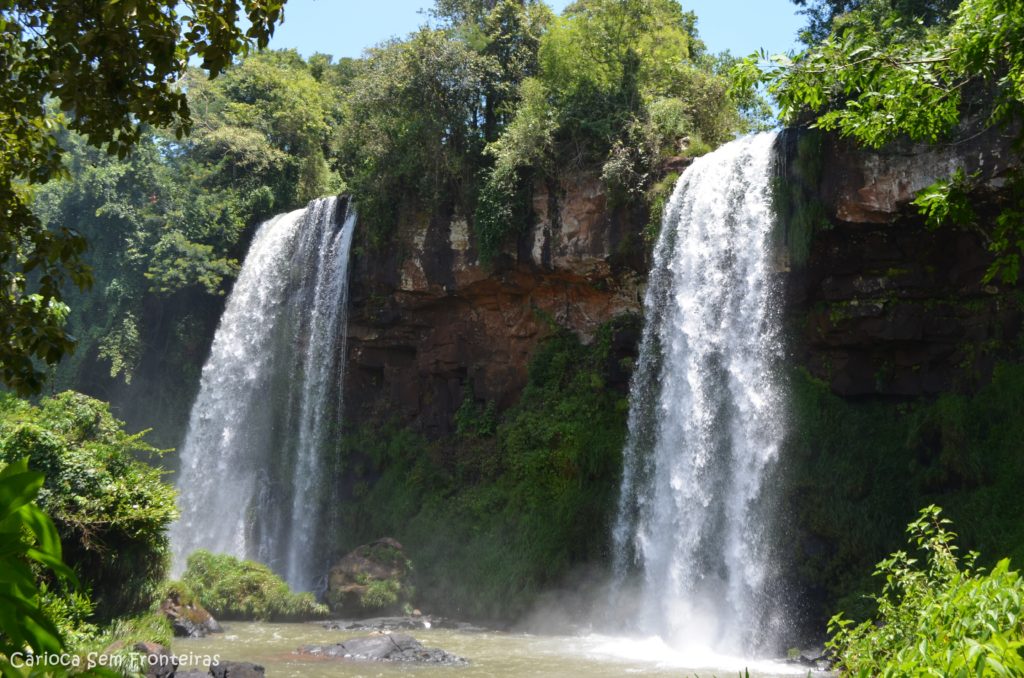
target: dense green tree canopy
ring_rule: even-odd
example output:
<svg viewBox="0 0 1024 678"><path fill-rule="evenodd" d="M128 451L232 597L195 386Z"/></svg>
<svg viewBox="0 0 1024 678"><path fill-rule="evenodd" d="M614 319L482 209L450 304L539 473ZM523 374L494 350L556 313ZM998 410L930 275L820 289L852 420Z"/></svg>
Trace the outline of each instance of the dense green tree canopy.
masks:
<svg viewBox="0 0 1024 678"><path fill-rule="evenodd" d="M166 529L177 514L173 488L162 480L161 471L137 460L134 455L157 452L138 435L126 434L122 423L111 416L106 404L69 391L34 406L6 395L0 397L0 466L13 463L28 455L28 467L46 477L38 496L38 505L52 517L62 540L65 557L96 602L100 619L144 611L167 568L169 547Z"/></svg>
<svg viewBox="0 0 1024 678"><path fill-rule="evenodd" d="M348 85L339 133L339 168L360 207L361 218L379 244L388 240L400 212L437 211L462 214L471 222L484 260L493 258L506 240L527 222L528 189L535 178L563 171L602 167L609 190L636 200L650 183L652 165L665 156L705 151L747 127L721 73L722 62L708 56L696 33L696 18L673 0L580 0L556 18L544 3L519 0L443 0L434 10L440 25L372 49Z"/></svg>
<svg viewBox="0 0 1024 678"><path fill-rule="evenodd" d="M236 55L253 46L264 47L282 15L284 0L136 0L129 2L65 0L3 0L0 4L0 70L6 77L0 98L0 290L0 382L25 393L39 390L43 375L34 360L54 363L75 345L63 328L68 309L61 299L66 283L88 287L92 276L80 259L86 243L73 227L63 224L45 229L29 208L34 187L66 172L56 133L64 126L82 135L91 143L123 158L138 143L146 125L170 127L179 137L191 129L187 94L174 86L193 57L213 76L224 70ZM61 114L53 115L46 102L52 98L59 102Z"/></svg>
<svg viewBox="0 0 1024 678"><path fill-rule="evenodd" d="M72 132L59 136L72 178L38 187L33 209L46 228L72 223L91 245L83 258L94 274L94 289L88 293L66 292L65 299L71 307L67 328L78 340L79 350L57 370L59 387L79 384L79 370L99 358L112 376L130 383L147 353L179 366L167 374L160 386L165 396L192 391L195 370L180 370L180 365L196 361L180 352L204 332L201 320L206 305L225 293L238 270L240 251L253 224L274 213L302 206L312 197L340 189L340 179L327 167L340 92L326 81L335 69L326 62L317 74L294 51L256 53L211 81L195 69L186 74L193 133L179 142L169 130L145 131L133 152L124 159L108 156ZM146 321L146 308L161 307L158 317ZM97 374L89 385L100 393Z"/></svg>
<svg viewBox="0 0 1024 678"><path fill-rule="evenodd" d="M800 37L806 44L811 45L822 40L840 23L845 15L856 10L868 8L892 11L905 17L912 17L923 25L931 26L943 23L948 19L949 15L959 4L960 0L887 0L883 3L875 0L791 0L802 8L801 13L808 17L808 23Z"/></svg>
<svg viewBox="0 0 1024 678"><path fill-rule="evenodd" d="M696 32L696 18L673 0L583 0L558 17L542 2L522 0L447 0L436 3L434 25L370 49L362 58L336 61L322 53L305 60L293 51L262 52L228 66L212 81L198 69L182 71L180 87L168 93L186 98L188 119L139 126L131 155L109 156L71 125L51 131L71 178L31 189L36 233L66 233L77 248L54 274L75 269L94 280L94 290L81 294L55 276L50 294L33 297L51 317L47 326L62 342L49 357L65 352L73 335L80 349L57 370L58 389L88 384L92 394L108 398L125 391L117 381L134 380L131 389L159 388L161 408L147 416L165 423L186 416L201 357L219 306L216 297L228 290L253 227L271 214L299 207L315 196L347 190L358 202L361 222L375 245L386 248L401 216L460 214L470 223L484 259L492 260L529 221L530 193L536 181L568 171L598 171L617 200L642 202L661 161L669 156L702 153L747 127L722 73L731 58L708 56ZM33 375L25 387L38 386L42 371L24 343L8 353ZM39 278L26 275L21 299ZM55 99L47 119L60 120ZM26 256L43 248L18 250ZM92 248L81 252L83 237Z"/></svg>
<svg viewBox="0 0 1024 678"><path fill-rule="evenodd" d="M340 164L346 180L360 206L360 217L379 243L394 226L399 206L432 209L459 196L464 184L472 178L473 164L482 146L481 130L482 98L487 68L484 58L446 29L424 28L403 41L393 41L370 51L348 89L339 137Z"/></svg>

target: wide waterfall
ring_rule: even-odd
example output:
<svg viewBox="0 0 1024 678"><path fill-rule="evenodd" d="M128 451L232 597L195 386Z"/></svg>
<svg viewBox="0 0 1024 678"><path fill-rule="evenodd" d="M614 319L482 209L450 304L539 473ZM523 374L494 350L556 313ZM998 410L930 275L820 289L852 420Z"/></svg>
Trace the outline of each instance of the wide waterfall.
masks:
<svg viewBox="0 0 1024 678"><path fill-rule="evenodd" d="M340 419L347 313L349 255L356 215L344 200L329 198L312 201L307 208L272 218L260 226L226 306L201 381L182 451L178 485L181 516L171 532L176 571L182 571L186 555L199 548L262 561L284 576L292 587L308 591L325 571L318 540L325 527L319 523L331 495L326 450Z"/></svg>
<svg viewBox="0 0 1024 678"><path fill-rule="evenodd" d="M695 161L681 176L664 214L645 300L645 328L631 388L631 406L618 518L614 530L617 581L623 586L630 575L640 575L635 625L639 631L659 635L677 648L708 648L728 654L750 654L766 647L776 626L776 607L769 602L772 570L769 536L772 513L764 482L778 454L783 432L783 399L776 368L781 353L779 299L774 280L770 192L775 134L766 133L738 139Z"/></svg>

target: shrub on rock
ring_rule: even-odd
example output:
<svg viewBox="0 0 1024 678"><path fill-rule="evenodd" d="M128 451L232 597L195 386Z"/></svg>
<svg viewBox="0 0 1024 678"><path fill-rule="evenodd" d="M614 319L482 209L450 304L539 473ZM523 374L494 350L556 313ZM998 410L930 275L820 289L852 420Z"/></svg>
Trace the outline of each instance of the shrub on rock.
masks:
<svg viewBox="0 0 1024 678"><path fill-rule="evenodd" d="M202 606L195 595L189 589L179 582L169 582L162 593L158 611L170 622L174 635L178 637L204 637L211 633L219 633L223 631L216 619Z"/></svg>
<svg viewBox="0 0 1024 678"><path fill-rule="evenodd" d="M328 612L327 607L317 603L312 593L294 593L284 581L265 565L199 549L189 556L181 583L190 590L206 610L217 618L228 620L289 621L325 617Z"/></svg>
<svg viewBox="0 0 1024 678"><path fill-rule="evenodd" d="M360 614L398 612L411 603L414 592L411 582L412 564L405 554L402 545L392 538L383 538L376 541L360 546L345 556L330 570L328 584L327 601L333 611L340 614Z"/></svg>

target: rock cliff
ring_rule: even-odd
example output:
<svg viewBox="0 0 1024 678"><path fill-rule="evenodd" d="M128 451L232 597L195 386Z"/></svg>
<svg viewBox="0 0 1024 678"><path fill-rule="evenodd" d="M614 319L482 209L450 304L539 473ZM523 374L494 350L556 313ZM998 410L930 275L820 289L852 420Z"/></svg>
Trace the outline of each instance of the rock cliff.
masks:
<svg viewBox="0 0 1024 678"><path fill-rule="evenodd" d="M467 220L453 213L404 218L387 251L372 250L365 233L354 253L346 389L346 425L391 420L410 425L430 435L443 435L451 431L453 416L469 390L479 403L493 401L500 410L515 402L526 380L528 361L536 345L558 325L572 329L586 341L600 325L620 315L640 313L646 260L640 232L647 220L643 212L610 207L598 176L584 173L535 186L532 221L493 265L481 265Z"/></svg>
<svg viewBox="0 0 1024 678"><path fill-rule="evenodd" d="M611 208L596 174L579 174L535 186L532 221L494 266L481 265L467 219L451 213L406 216L386 251L374 250L363 233L355 254L346 381L346 423L393 420L435 436L450 433L453 415L470 389L477 403L494 401L500 410L514 403L524 383L529 356L555 324L570 328L587 341L597 327L616 316L641 313L647 249L641 234L648 216L641 210ZM969 389L986 380L995 362L1018 350L1024 304L1018 288L981 283L991 258L982 230L973 227L929 229L910 202L918 191L959 168L979 175L981 214L991 216L1008 169L1020 161L1009 149L1009 132L991 131L962 142L940 146L900 145L871 152L827 136L816 147L818 170L813 177L797 177L796 134L783 134L780 181L805 181L824 218L811 235L806 261L792 266L781 256L792 357L840 395L909 397L936 394L948 389Z"/></svg>
<svg viewBox="0 0 1024 678"><path fill-rule="evenodd" d="M805 265L794 266L787 277L787 300L795 358L815 376L826 381L835 393L846 396L878 395L904 397L937 394L946 390L970 390L987 379L995 362L1019 352L1023 304L1019 287L982 283L983 276L992 259L982 227L964 225L929 229L911 202L918 191L962 168L968 176L977 172L979 188L971 198L983 220L993 218L1007 171L1020 161L1010 150L1010 133L994 129L961 142L935 146L900 144L878 151L863 150L835 138L825 137L820 144L819 171L810 186L820 202L825 219L813 232ZM796 181L799 168L788 162L783 181ZM793 134L786 139L788 156L795 155Z"/></svg>

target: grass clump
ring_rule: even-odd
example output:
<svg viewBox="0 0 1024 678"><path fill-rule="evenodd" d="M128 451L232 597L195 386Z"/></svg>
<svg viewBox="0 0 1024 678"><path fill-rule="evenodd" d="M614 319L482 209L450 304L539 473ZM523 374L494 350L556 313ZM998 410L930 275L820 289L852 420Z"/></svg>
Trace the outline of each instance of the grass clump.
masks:
<svg viewBox="0 0 1024 678"><path fill-rule="evenodd" d="M1009 570L1009 559L1000 560L989 572L976 566L977 552L972 552L962 559L957 556L956 536L937 506L928 506L908 528L911 546L925 554L921 561L904 551L897 551L879 563L875 573L887 580L881 594L873 598L878 608L876 617L855 625L840 613L831 620L829 648L835 654L842 676L1024 676L1024 619L1024 584L1018 572Z"/></svg>
<svg viewBox="0 0 1024 678"><path fill-rule="evenodd" d="M173 637L173 633L170 622L163 614L153 612L132 617L114 620L98 638L95 644L105 648L117 643L130 647L139 642L157 643L166 647L170 647Z"/></svg>
<svg viewBox="0 0 1024 678"><path fill-rule="evenodd" d="M362 596L361 601L364 607L368 609L381 609L388 608L397 604L398 602L401 585L397 580L391 579L371 581Z"/></svg>
<svg viewBox="0 0 1024 678"><path fill-rule="evenodd" d="M241 560L228 555L215 554L199 549L189 556L182 582L185 590L191 591L203 606L216 618L230 620L291 621L325 617L328 613L326 606L318 603L311 593L295 593L267 566L253 561Z"/></svg>

